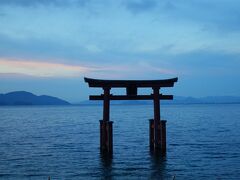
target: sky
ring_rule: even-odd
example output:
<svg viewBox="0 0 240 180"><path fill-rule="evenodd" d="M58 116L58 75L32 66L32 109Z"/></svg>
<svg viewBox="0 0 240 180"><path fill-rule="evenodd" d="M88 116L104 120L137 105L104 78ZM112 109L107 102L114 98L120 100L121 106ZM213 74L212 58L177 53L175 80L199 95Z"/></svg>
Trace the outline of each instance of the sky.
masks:
<svg viewBox="0 0 240 180"><path fill-rule="evenodd" d="M108 79L161 79L178 77L179 79L174 88L169 88L161 92L181 96L192 96L196 97L209 96L240 96L240 10L240 0L234 0L108 0L0 0L0 93L6 93L12 91L28 91L38 95L46 94L62 98L71 102L78 102L88 99L89 94L100 94L101 90L89 89L82 77ZM151 90L145 91L151 93Z"/></svg>

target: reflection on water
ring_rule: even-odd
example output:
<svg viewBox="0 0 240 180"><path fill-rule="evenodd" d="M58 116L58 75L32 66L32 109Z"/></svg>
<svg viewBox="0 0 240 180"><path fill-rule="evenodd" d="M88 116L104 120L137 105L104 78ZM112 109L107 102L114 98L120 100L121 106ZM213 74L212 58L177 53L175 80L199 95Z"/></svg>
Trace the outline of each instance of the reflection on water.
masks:
<svg viewBox="0 0 240 180"><path fill-rule="evenodd" d="M100 166L102 175L101 176L102 178L107 179L112 179L113 175L113 171L112 171L113 169L112 164L113 160L113 156L111 155L100 153L100 160L101 164Z"/></svg>
<svg viewBox="0 0 240 180"><path fill-rule="evenodd" d="M167 173L165 172L166 162L166 156L159 153L155 153L151 152L149 154L149 171L150 173L148 178L151 179L164 179L167 177ZM105 179L113 179L113 178L115 175L113 171L114 167L113 163L114 159L112 155L109 155L100 153L100 163L101 161L100 167L101 177ZM132 175L130 176L131 178L138 177L137 174L136 175ZM134 169L135 168L133 166L132 169ZM137 168L135 169L136 171L137 169Z"/></svg>
<svg viewBox="0 0 240 180"><path fill-rule="evenodd" d="M166 160L167 158L165 154L164 156L159 153L161 152L157 153L150 152L150 155L151 159L150 157L151 162L150 167L151 171L150 171L151 173L149 179L163 179L167 177L167 173L165 172L166 170Z"/></svg>
<svg viewBox="0 0 240 180"><path fill-rule="evenodd" d="M163 119L167 119L167 153L165 157L155 155L150 153L149 148L149 133L148 129L149 125L148 119L152 118L153 115L152 106L112 106L111 113L111 120L114 121L113 128L113 158L102 156L99 152L99 120L102 115L102 106L48 107L1 107L0 110L0 146L0 179L32 179L30 180L46 179L50 176L53 179L150 179L172 179L175 174L177 179L238 179L240 176L240 125L239 121L240 115L240 105L188 105L178 106L162 106L162 115Z"/></svg>

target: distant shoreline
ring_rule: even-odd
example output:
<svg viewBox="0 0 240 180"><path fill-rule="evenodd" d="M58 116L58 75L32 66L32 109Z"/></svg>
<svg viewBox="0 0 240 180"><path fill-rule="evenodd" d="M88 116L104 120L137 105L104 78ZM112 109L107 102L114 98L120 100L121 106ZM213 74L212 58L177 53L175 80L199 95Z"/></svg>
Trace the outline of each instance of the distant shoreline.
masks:
<svg viewBox="0 0 240 180"><path fill-rule="evenodd" d="M0 109L2 107L47 107L45 106L52 107L71 107L91 106L102 106L102 104L69 104L67 105L0 105ZM160 105L164 106L176 106L181 105L185 106L198 105L240 105L240 101L239 103L177 103L179 104L175 103L171 104L172 103L166 103ZM147 103L145 104L111 104L111 106L143 106L152 106L152 104L151 103Z"/></svg>
<svg viewBox="0 0 240 180"><path fill-rule="evenodd" d="M240 102L236 103L163 103L160 105L213 105L230 104L228 105L233 104L240 104ZM135 103L137 104L129 103L130 104L125 103L121 104L122 103L118 104L110 104L114 106L115 105L123 106L126 105L134 105L132 106L139 105L152 105L152 103L145 103L139 104ZM102 104L72 104L69 106L102 106Z"/></svg>

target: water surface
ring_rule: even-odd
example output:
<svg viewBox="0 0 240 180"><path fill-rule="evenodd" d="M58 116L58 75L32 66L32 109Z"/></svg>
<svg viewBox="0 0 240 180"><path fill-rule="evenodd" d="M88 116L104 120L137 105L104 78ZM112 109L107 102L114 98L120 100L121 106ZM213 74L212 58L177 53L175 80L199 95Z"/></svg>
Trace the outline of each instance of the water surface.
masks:
<svg viewBox="0 0 240 180"><path fill-rule="evenodd" d="M99 121L102 117L102 106L65 106L5 107L0 107L0 179L46 179L50 176L53 179L145 179L172 179L174 175L178 179L239 179L240 175L240 105L168 105L162 106L161 113L162 118L167 120L167 156L164 158L156 158L149 153L148 138L149 119L153 118L153 110L151 105L140 105L136 106L130 105L115 105L111 107L111 120L114 121L113 127L114 151L112 160L107 160L100 157L99 150Z"/></svg>

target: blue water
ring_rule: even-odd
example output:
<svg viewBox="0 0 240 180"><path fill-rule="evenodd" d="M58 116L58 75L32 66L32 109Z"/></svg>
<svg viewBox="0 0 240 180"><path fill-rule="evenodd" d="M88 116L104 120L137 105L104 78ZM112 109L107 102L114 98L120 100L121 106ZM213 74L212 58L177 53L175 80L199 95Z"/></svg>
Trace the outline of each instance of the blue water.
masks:
<svg viewBox="0 0 240 180"><path fill-rule="evenodd" d="M167 156L164 158L156 158L149 153L148 138L149 119L153 117L153 111L152 106L148 105L128 106L115 105L111 107L111 118L114 122L113 127L114 151L112 160L107 160L101 157L99 151L99 121L102 117L102 106L62 106L58 107L54 106L24 107L0 107L0 179L48 179L49 176L53 179L149 179L173 179L173 175L177 179L240 179L240 105L168 105L162 106L161 113L162 119L167 119Z"/></svg>

